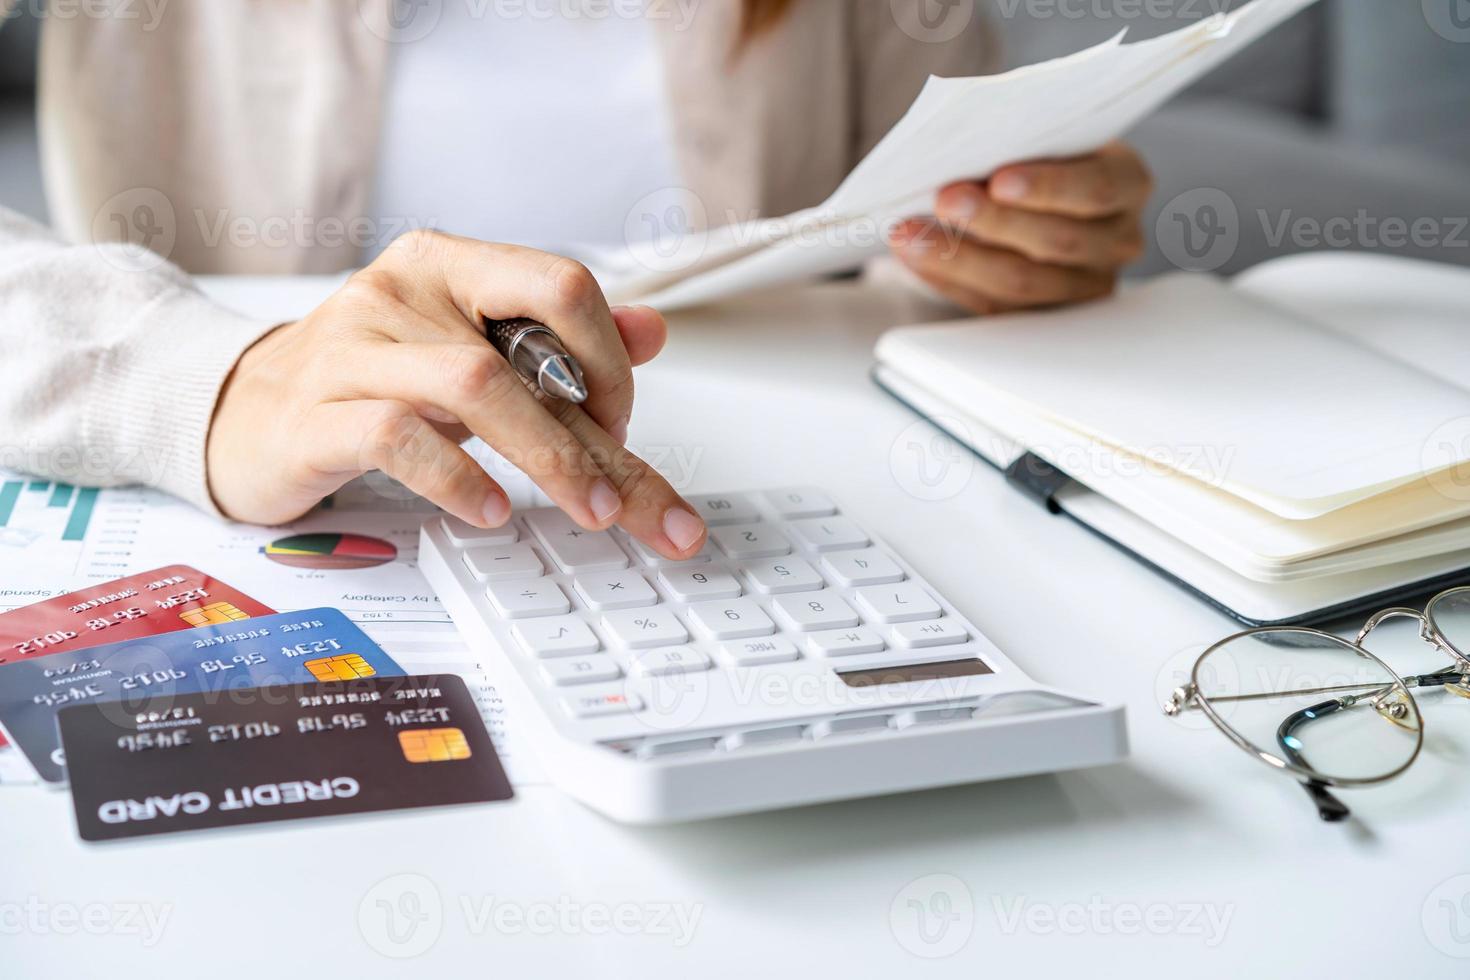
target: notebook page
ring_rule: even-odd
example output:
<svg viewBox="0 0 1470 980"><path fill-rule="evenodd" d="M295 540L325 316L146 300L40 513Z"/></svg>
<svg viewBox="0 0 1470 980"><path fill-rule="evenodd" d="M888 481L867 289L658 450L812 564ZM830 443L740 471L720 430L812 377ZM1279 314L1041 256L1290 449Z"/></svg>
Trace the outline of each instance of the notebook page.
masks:
<svg viewBox="0 0 1470 980"><path fill-rule="evenodd" d="M1457 387L1470 387L1470 344L1464 343L1470 319L1470 269L1395 256L1360 253L1312 253L1268 261L1234 277L1232 287L1285 310L1290 310L1361 344Z"/></svg>
<svg viewBox="0 0 1470 980"><path fill-rule="evenodd" d="M919 346L929 373L949 390L986 389L1013 398L1039 417L1171 467L1285 518L1310 519L1420 478L1425 439L1448 418L1470 415L1470 394L1343 340L1331 332L1232 290L1209 277L1183 274L1165 277L1101 303L1050 313L999 317L897 332L880 342L880 359L886 345ZM1199 450L1211 448L1231 461L1222 473L1201 464Z"/></svg>

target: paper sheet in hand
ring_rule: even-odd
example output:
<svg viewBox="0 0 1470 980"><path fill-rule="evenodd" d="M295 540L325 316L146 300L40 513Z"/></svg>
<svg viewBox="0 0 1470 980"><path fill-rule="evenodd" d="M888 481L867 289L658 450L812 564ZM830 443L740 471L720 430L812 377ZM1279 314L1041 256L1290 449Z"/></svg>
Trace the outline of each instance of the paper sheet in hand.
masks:
<svg viewBox="0 0 1470 980"><path fill-rule="evenodd" d="M1231 13L1215 15L1185 29L1133 44L1123 44L1123 35L1074 55L995 76L950 79L931 77L912 107L827 201L818 207L783 218L722 227L681 238L673 249L666 240L634 248L631 259L605 286L613 302L643 301L667 310L710 302L745 291L853 268L885 250L882 230L893 220L930 213L933 195L947 183L984 177L1005 164L1031 159L1066 157L1089 153L1121 135L1193 81L1316 0L1256 0Z"/></svg>

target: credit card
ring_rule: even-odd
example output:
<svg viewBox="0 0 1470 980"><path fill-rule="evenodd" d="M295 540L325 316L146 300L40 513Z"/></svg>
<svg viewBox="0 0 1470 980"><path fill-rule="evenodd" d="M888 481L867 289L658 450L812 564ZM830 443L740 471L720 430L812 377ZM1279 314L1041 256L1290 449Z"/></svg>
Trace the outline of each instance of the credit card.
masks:
<svg viewBox="0 0 1470 980"><path fill-rule="evenodd" d="M215 578L186 565L172 565L93 586L0 614L0 664L15 660L48 655L136 638L213 625L223 625L276 612Z"/></svg>
<svg viewBox="0 0 1470 980"><path fill-rule="evenodd" d="M318 608L175 632L9 663L0 667L0 724L12 743L24 753L43 781L60 782L67 779L56 726L56 712L71 705L86 703L109 704L105 710L121 724L137 712L165 711L177 696L202 693L219 702L242 690L267 686L379 676L403 676L404 670L338 610Z"/></svg>
<svg viewBox="0 0 1470 980"><path fill-rule="evenodd" d="M459 676L445 675L365 679L263 688L223 700L203 695L180 695L162 709L123 715L96 704L67 707L58 715L80 837L96 841L323 816L511 799L513 793L469 690Z"/></svg>
<svg viewBox="0 0 1470 980"><path fill-rule="evenodd" d="M174 565L96 585L0 614L0 666L10 660L41 656L139 637L274 614L274 610L207 574L188 566ZM9 750L4 739L0 737L0 751Z"/></svg>

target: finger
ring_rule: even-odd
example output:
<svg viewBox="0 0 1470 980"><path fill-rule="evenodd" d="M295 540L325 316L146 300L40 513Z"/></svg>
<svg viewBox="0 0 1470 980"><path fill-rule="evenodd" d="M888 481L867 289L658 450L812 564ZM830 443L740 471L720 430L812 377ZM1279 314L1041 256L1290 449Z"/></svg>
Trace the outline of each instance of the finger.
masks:
<svg viewBox="0 0 1470 980"><path fill-rule="evenodd" d="M994 299L949 279L919 272L919 278L937 293L957 306L978 316L990 316L1006 312L1013 309Z"/></svg>
<svg viewBox="0 0 1470 980"><path fill-rule="evenodd" d="M387 399L412 405L427 403L460 420L471 431L526 474L568 515L588 530L604 529L616 520L623 506L615 487L579 441L542 404L502 356L484 343L389 343L369 344L343 360L341 386L348 398Z"/></svg>
<svg viewBox="0 0 1470 980"><path fill-rule="evenodd" d="M1024 210L995 202L980 185L968 183L948 186L938 195L935 212L941 221L979 241L1014 251L1038 262L1087 268L1110 269L1127 265L1142 255L1143 240L1137 219L1130 213L1095 219L1083 219Z"/></svg>
<svg viewBox="0 0 1470 980"><path fill-rule="evenodd" d="M559 401L554 409L559 419L602 465L604 470L616 486L624 504L623 513L618 523L630 534L667 558L677 560L690 558L698 552L707 539L707 526L693 509L656 470L616 441L577 406Z"/></svg>
<svg viewBox="0 0 1470 980"><path fill-rule="evenodd" d="M937 228L931 223L909 222L896 230L893 241L896 254L912 269L926 279L946 281L1013 307L1038 307L1095 299L1110 294L1116 279L1111 273L1037 263L1017 253L985 245Z"/></svg>
<svg viewBox="0 0 1470 980"><path fill-rule="evenodd" d="M612 314L633 367L639 366L650 361L660 353L667 341L667 323L658 311L646 306L620 306L612 308Z"/></svg>
<svg viewBox="0 0 1470 980"><path fill-rule="evenodd" d="M988 181L989 193L995 200L1028 210L1087 218L1103 217L1140 209L1151 193L1151 179L1140 158L1123 144L1115 142L1096 154L1071 160L1031 162L1002 167Z"/></svg>
<svg viewBox="0 0 1470 980"><path fill-rule="evenodd" d="M632 410L633 384L629 354L597 282L589 270L576 261L517 246L486 243L423 230L402 237L383 255L388 269L398 271L406 281L416 282L418 292L434 290L436 279L466 322L477 327L484 319L533 318L551 327L581 365L590 393L584 407L605 429L626 423Z"/></svg>
<svg viewBox="0 0 1470 980"><path fill-rule="evenodd" d="M317 473L338 486L366 471L378 470L462 520L479 527L499 527L511 518L511 505L507 495L472 457L419 416L408 403L389 400L322 402L310 410L303 427L314 436L306 454L306 463Z"/></svg>

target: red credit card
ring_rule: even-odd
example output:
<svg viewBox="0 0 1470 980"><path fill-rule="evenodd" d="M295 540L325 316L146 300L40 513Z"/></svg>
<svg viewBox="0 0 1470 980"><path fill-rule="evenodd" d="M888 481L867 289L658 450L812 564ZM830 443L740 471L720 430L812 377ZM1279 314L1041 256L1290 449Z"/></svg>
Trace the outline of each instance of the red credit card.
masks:
<svg viewBox="0 0 1470 980"><path fill-rule="evenodd" d="M213 577L188 566L174 565L111 581L0 614L0 663L74 650L126 640L273 614L275 611Z"/></svg>
<svg viewBox="0 0 1470 980"><path fill-rule="evenodd" d="M104 583L0 614L0 664L120 641L273 614L273 610L222 582L189 566L174 565ZM0 735L0 749L8 745Z"/></svg>

